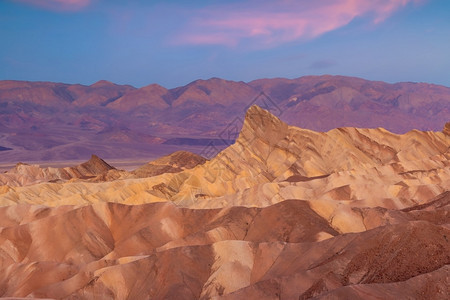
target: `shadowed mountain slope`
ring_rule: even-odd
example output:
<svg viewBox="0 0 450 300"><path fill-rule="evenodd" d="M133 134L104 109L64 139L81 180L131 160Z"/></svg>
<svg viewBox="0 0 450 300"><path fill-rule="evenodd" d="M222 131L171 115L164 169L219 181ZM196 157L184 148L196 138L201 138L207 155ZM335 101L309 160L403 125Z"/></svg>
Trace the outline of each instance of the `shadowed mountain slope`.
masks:
<svg viewBox="0 0 450 300"><path fill-rule="evenodd" d="M338 127L384 128L397 133L404 133L413 129L424 130L440 130L450 114L450 88L424 83L403 83L391 84L349 77L324 75L320 76L308 76L295 79L262 79L246 83L213 78L206 80L197 80L185 86L169 89L154 84L139 88L102 81L89 86L42 82L0 81L0 145L13 150L0 152L0 161L35 161L85 159L91 152L105 158L155 158L181 149L201 153L205 146L182 145L177 148L166 146L163 141L180 138L203 139L208 138L230 140L226 135L230 127L240 127L247 109L254 104L264 107L289 124L316 131L326 131ZM218 150L222 150L227 145L221 145Z"/></svg>

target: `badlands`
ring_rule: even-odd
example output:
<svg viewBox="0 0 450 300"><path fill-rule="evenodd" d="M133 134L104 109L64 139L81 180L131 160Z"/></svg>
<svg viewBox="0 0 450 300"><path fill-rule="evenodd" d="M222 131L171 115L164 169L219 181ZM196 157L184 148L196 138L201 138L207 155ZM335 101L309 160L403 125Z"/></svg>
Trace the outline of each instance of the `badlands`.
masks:
<svg viewBox="0 0 450 300"><path fill-rule="evenodd" d="M441 132L413 130L403 134L392 133L382 128L366 129L347 127L320 132L289 126L269 112L255 105L249 108L237 141L208 160L196 154L180 151L153 161L133 171L119 170L95 155L85 163L72 167L57 168L20 164L0 175L0 296L14 298L77 299L259 299L445 299L449 296L450 246L450 123Z"/></svg>

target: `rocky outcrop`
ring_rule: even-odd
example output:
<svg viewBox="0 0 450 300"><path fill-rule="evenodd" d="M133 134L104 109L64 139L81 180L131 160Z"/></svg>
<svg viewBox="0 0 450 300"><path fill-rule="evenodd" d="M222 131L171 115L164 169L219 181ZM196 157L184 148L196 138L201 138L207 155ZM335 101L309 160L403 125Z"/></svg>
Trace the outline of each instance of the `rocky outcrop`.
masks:
<svg viewBox="0 0 450 300"><path fill-rule="evenodd" d="M5 185L14 186L23 186L35 184L42 182L53 182L64 181L74 179L90 179L107 173L115 168L110 165L96 155L92 155L89 160L76 166L60 168L48 167L43 168L38 165L31 165L22 163L18 163L13 169L0 175L0 183Z"/></svg>
<svg viewBox="0 0 450 300"><path fill-rule="evenodd" d="M445 298L448 284L450 188L450 136L440 132L414 130L400 135L381 129L341 128L320 132L289 126L268 111L253 105L248 110L240 133L235 143L208 160L191 153L177 152L153 161L132 172L117 170L95 155L86 163L71 168L43 168L21 164L0 178L10 180L0 188L0 297L69 298L164 298L211 299L268 298L279 299L342 298L363 299L372 298L397 299L402 297L436 299Z"/></svg>
<svg viewBox="0 0 450 300"><path fill-rule="evenodd" d="M148 164L144 165L133 171L131 173L140 178L150 177L166 173L177 173L187 169L191 169L206 162L205 158L199 155L190 152L184 151L178 151L150 162Z"/></svg>
<svg viewBox="0 0 450 300"><path fill-rule="evenodd" d="M448 137L438 133L411 131L403 135L394 134L382 129L337 128L327 132L317 132L288 126L270 113L254 105L248 110L241 133L235 144L226 149L202 166L175 176L171 182L179 182L172 187L179 192L171 198L182 204L184 200L190 200L191 195L190 191L194 188L207 196L205 201L196 201L196 205L208 207L222 206L227 201L234 201L232 205L267 205L289 198L357 201L368 202L367 195L373 195L380 203L386 199L394 199L392 205L413 205L411 198L419 202L428 200L449 188L445 183L450 175L448 169L448 149L450 141ZM294 178L311 178L315 180L300 180L293 182ZM428 180L432 173L434 180Z"/></svg>
<svg viewBox="0 0 450 300"><path fill-rule="evenodd" d="M443 132L444 134L449 135L450 135L450 122L447 122L444 127Z"/></svg>
<svg viewBox="0 0 450 300"><path fill-rule="evenodd" d="M109 171L109 170L116 169L110 165L96 155L93 154L90 159L90 160L75 167L69 169L81 177L88 176L93 176L102 174Z"/></svg>

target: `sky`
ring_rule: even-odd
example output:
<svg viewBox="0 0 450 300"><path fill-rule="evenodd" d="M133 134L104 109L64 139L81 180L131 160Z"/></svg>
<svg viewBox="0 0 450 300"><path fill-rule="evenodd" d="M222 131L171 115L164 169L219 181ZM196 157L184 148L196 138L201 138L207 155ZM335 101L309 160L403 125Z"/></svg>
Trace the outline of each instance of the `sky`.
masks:
<svg viewBox="0 0 450 300"><path fill-rule="evenodd" d="M239 0L196 0L190 1L131 0L0 0L0 80L21 80L92 84L101 79L141 87L155 82L171 89L196 80L214 77L247 82L255 79L280 77L295 78L307 75L327 74L353 76L389 82L426 82L450 86L450 0Z"/></svg>

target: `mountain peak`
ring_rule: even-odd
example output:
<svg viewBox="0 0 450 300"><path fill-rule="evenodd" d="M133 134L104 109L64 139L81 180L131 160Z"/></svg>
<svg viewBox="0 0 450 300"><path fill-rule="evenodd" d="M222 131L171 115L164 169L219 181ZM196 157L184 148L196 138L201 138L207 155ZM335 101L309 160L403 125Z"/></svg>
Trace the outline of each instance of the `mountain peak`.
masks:
<svg viewBox="0 0 450 300"><path fill-rule="evenodd" d="M253 105L247 110L244 123L244 126L246 122L247 123L251 126L255 125L261 127L261 126L265 127L269 126L272 127L287 126L287 125L269 111L260 107L261 106L255 105Z"/></svg>
<svg viewBox="0 0 450 300"><path fill-rule="evenodd" d="M103 87L113 86L117 85L109 81L105 80L100 80L90 86L91 87L98 88Z"/></svg>
<svg viewBox="0 0 450 300"><path fill-rule="evenodd" d="M139 89L144 90L150 90L148 91L160 90L166 92L167 92L167 89L164 87L158 84L154 83L147 85Z"/></svg>
<svg viewBox="0 0 450 300"><path fill-rule="evenodd" d="M81 174L86 175L98 175L106 172L110 170L115 168L110 165L107 163L102 159L96 155L92 154L91 158L86 162L79 165L79 166L75 167Z"/></svg>
<svg viewBox="0 0 450 300"><path fill-rule="evenodd" d="M241 140L241 142L248 141L246 142L252 141L256 138L259 138L269 142L269 144L275 143L277 141L281 138L285 136L288 128L288 125L272 114L268 111L256 105L252 105L247 111L242 129L238 140Z"/></svg>

